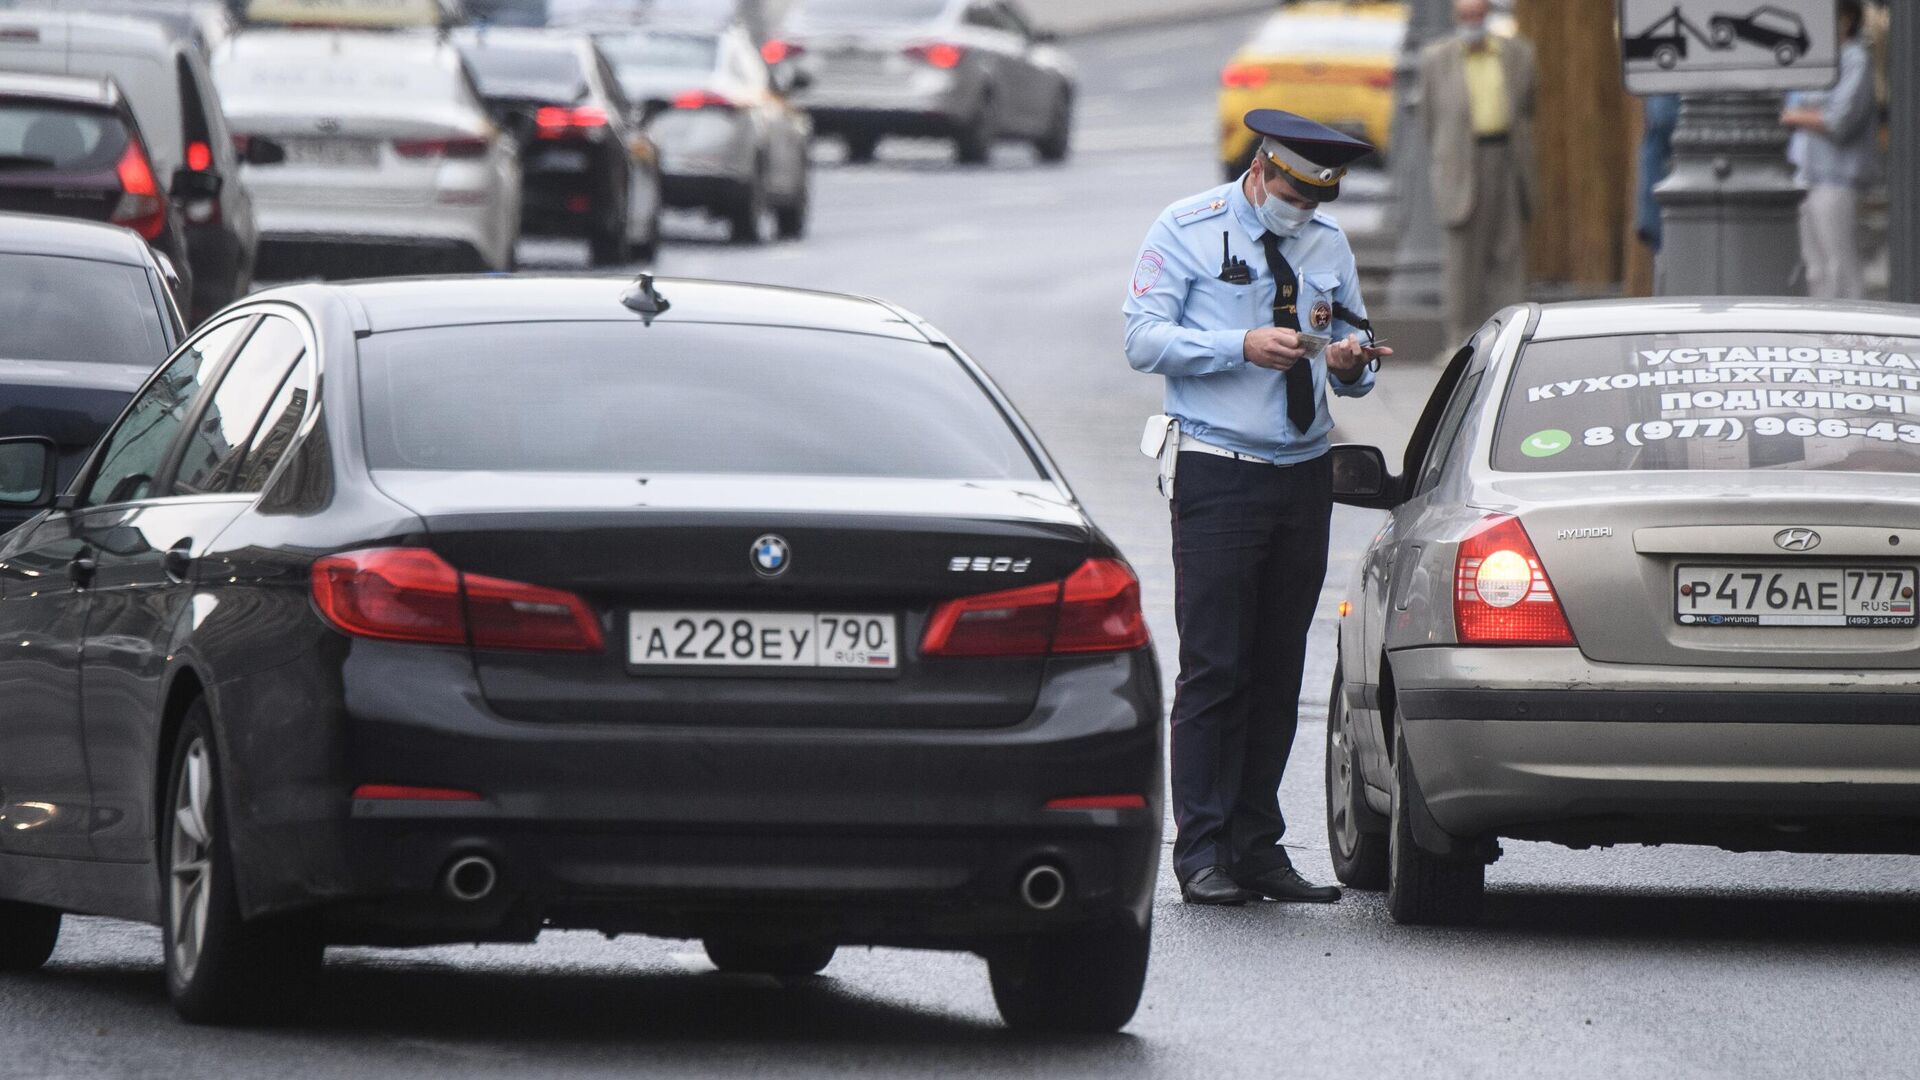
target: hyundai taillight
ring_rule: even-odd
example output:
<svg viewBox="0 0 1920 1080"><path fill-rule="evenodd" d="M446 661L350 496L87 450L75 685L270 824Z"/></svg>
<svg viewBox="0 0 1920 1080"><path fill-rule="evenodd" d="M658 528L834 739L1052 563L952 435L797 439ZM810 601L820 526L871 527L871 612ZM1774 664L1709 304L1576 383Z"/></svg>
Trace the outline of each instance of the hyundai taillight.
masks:
<svg viewBox="0 0 1920 1080"><path fill-rule="evenodd" d="M1030 656L1125 651L1145 646L1150 639L1140 604L1139 582L1121 560L1089 559L1064 580L954 599L938 604L929 617L920 652L931 657Z"/></svg>
<svg viewBox="0 0 1920 1080"><path fill-rule="evenodd" d="M596 652L603 648L602 630L590 607L576 594L540 586L460 572L431 550L420 548L383 548L349 552L316 560L310 573L311 591L317 609L338 629L355 636L420 643L467 644L484 649Z"/></svg>
<svg viewBox="0 0 1920 1080"><path fill-rule="evenodd" d="M731 109L737 107L734 101L722 94L708 90L689 90L674 97L671 102L673 109L694 110L710 108Z"/></svg>
<svg viewBox="0 0 1920 1080"><path fill-rule="evenodd" d="M112 222L134 229L146 240L153 241L159 237L166 225L166 204L160 193L149 160L138 142L129 142L116 165L116 171L123 193L111 216Z"/></svg>
<svg viewBox="0 0 1920 1080"><path fill-rule="evenodd" d="M1484 520L1475 531L1459 542L1455 564L1454 613L1458 640L1461 644L1567 646L1575 644L1565 613L1525 529L1517 518L1496 514Z"/></svg>
<svg viewBox="0 0 1920 1080"><path fill-rule="evenodd" d="M575 107L540 107L535 114L536 136L543 139L556 139L605 127L609 121L606 112L601 108L589 106Z"/></svg>
<svg viewBox="0 0 1920 1080"><path fill-rule="evenodd" d="M489 142L484 137L456 137L403 140L395 140L393 146L396 154L403 158L414 160L443 158L455 160L471 160L483 158L489 149Z"/></svg>
<svg viewBox="0 0 1920 1080"><path fill-rule="evenodd" d="M778 39L770 39L761 45L761 51L764 62L771 67L806 53L804 47L794 43Z"/></svg>
<svg viewBox="0 0 1920 1080"><path fill-rule="evenodd" d="M1238 89L1256 88L1265 85L1271 77L1271 72L1267 67L1257 64L1233 63L1227 65L1221 72L1221 82L1224 87Z"/></svg>
<svg viewBox="0 0 1920 1080"><path fill-rule="evenodd" d="M904 50L906 55L939 69L950 70L958 66L965 57L965 47L947 43L930 43L910 46Z"/></svg>

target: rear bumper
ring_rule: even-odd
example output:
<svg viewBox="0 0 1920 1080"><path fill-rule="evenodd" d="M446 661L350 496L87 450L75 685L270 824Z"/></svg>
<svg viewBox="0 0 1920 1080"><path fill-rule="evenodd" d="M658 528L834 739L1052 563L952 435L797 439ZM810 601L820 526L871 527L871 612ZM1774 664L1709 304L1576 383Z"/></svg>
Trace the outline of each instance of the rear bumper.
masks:
<svg viewBox="0 0 1920 1080"><path fill-rule="evenodd" d="M529 723L501 719L481 704L464 656L357 641L346 663L345 715L336 722L343 755L300 753L262 743L237 765L258 797L240 800L252 813L240 830L243 903L250 912L320 907L336 940L384 943L524 939L542 925L684 936L775 925L846 943L966 947L999 936L1126 917L1144 926L1158 862L1163 783L1158 689L1151 652L1062 663L1049 675L1033 714L1016 727L977 730L723 729L687 726ZM495 861L501 884L486 901L461 903L441 894L442 875L452 860L470 852ZM480 802L352 801L346 793L365 782L431 785L480 792ZM1052 911L1033 911L1016 894L1019 876L1043 860L1057 865L1068 879L1068 898ZM1050 798L1141 793L1144 809L1047 810Z"/></svg>
<svg viewBox="0 0 1920 1080"><path fill-rule="evenodd" d="M1457 836L1492 834L1572 843L1657 842L1702 843L1742 850L1920 852L1920 680L1911 672L1769 671L1759 684L1754 670L1659 668L1591 663L1571 649L1421 649L1394 655L1397 712L1418 781L1436 823Z"/></svg>
<svg viewBox="0 0 1920 1080"><path fill-rule="evenodd" d="M922 105L820 106L808 108L816 134L826 135L950 137L965 129L969 116L958 102L943 99Z"/></svg>
<svg viewBox="0 0 1920 1080"><path fill-rule="evenodd" d="M268 192L255 196L261 248L282 257L291 249L348 245L367 248L410 250L461 249L474 253L483 268L504 269L509 263L514 238L511 225L518 215L501 207L502 192L461 190L442 193L443 201L397 205L332 206L309 203L269 201Z"/></svg>

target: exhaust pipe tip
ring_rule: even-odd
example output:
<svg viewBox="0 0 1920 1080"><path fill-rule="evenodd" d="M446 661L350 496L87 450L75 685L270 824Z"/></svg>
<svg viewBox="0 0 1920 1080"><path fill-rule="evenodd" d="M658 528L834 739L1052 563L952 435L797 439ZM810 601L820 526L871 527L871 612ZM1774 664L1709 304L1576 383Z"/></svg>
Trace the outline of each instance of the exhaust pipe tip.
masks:
<svg viewBox="0 0 1920 1080"><path fill-rule="evenodd" d="M1067 897L1067 883L1064 873L1057 865L1050 863L1040 863L1027 870L1020 880L1018 890L1021 899L1029 909L1036 911L1049 911L1061 905Z"/></svg>
<svg viewBox="0 0 1920 1080"><path fill-rule="evenodd" d="M449 898L466 904L484 900L493 892L498 882L498 871L492 860L483 855L467 855L454 859L442 875L442 890Z"/></svg>

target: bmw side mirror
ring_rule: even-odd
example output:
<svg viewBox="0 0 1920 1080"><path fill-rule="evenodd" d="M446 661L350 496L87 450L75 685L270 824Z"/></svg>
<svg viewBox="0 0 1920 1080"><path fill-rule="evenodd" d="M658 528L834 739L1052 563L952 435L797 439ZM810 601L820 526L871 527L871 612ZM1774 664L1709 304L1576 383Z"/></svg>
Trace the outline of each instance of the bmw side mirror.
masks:
<svg viewBox="0 0 1920 1080"><path fill-rule="evenodd" d="M52 440L38 436L0 437L0 506L16 509L42 509L54 502L55 470L58 458L57 448Z"/></svg>
<svg viewBox="0 0 1920 1080"><path fill-rule="evenodd" d="M174 172L169 188L170 195L177 201L184 203L199 202L217 198L222 188L223 178L218 174L210 171L198 170L183 166Z"/></svg>
<svg viewBox="0 0 1920 1080"><path fill-rule="evenodd" d="M287 154L283 145L272 139L256 135L247 139L242 158L243 162L250 165L271 165L284 163Z"/></svg>
<svg viewBox="0 0 1920 1080"><path fill-rule="evenodd" d="M1373 508L1390 508L1399 502L1400 479L1390 473L1383 453L1377 447L1355 444L1337 444L1329 450L1334 501L1350 505Z"/></svg>

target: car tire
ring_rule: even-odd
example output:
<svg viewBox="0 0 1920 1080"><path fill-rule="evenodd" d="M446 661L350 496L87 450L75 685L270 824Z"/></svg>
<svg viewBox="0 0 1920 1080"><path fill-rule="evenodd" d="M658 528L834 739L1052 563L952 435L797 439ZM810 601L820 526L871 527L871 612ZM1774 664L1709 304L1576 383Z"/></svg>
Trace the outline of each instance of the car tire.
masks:
<svg viewBox="0 0 1920 1080"><path fill-rule="evenodd" d="M777 237L782 240L798 240L805 236L810 214L810 187L803 181L800 191L792 203L777 209L775 215L776 221Z"/></svg>
<svg viewBox="0 0 1920 1080"><path fill-rule="evenodd" d="M1395 922L1407 925L1467 925L1478 920L1484 897L1485 864L1474 858L1443 858L1424 851L1415 843L1410 819L1413 776L1403 734L1396 739L1393 801L1389 853L1388 911Z"/></svg>
<svg viewBox="0 0 1920 1080"><path fill-rule="evenodd" d="M954 138L955 160L962 165L983 165L989 162L996 137L997 124L994 98L990 93L983 96L976 113L963 129Z"/></svg>
<svg viewBox="0 0 1920 1080"><path fill-rule="evenodd" d="M1066 161L1071 151L1072 118L1073 110L1071 93L1063 90L1056 98L1047 132L1035 142L1035 146L1038 157L1043 163L1056 164Z"/></svg>
<svg viewBox="0 0 1920 1080"><path fill-rule="evenodd" d="M165 982L175 1009L187 1022L207 1024L249 1024L282 1021L298 1015L316 990L323 960L324 944L310 921L302 917L242 919L234 877L233 859L221 794L222 776L209 713L203 700L188 709L175 743L170 765L165 818L161 821L162 913Z"/></svg>
<svg viewBox="0 0 1920 1080"><path fill-rule="evenodd" d="M1111 1033L1123 1028L1135 1013L1143 990L1151 946L1151 925L1139 928L1128 921L1117 926L1061 932L1028 938L996 948L988 953L989 976L996 1005L1006 1025L1018 1030L1046 1032Z"/></svg>
<svg viewBox="0 0 1920 1080"><path fill-rule="evenodd" d="M0 901L0 972L19 972L36 970L45 964L56 946L62 923L62 914L59 910L38 905L12 901Z"/></svg>
<svg viewBox="0 0 1920 1080"><path fill-rule="evenodd" d="M844 136L845 161L850 164L869 164L874 160L879 140L877 136L856 134Z"/></svg>
<svg viewBox="0 0 1920 1080"><path fill-rule="evenodd" d="M809 940L774 939L746 936L716 936L704 939L703 946L710 961L722 972L763 974L794 977L818 974L828 966L838 950L834 943Z"/></svg>
<svg viewBox="0 0 1920 1080"><path fill-rule="evenodd" d="M767 214L767 203L764 170L757 168L754 177L728 208L726 216L729 243L740 245L757 245L765 242L764 223Z"/></svg>
<svg viewBox="0 0 1920 1080"><path fill-rule="evenodd" d="M1327 715L1325 788L1329 850L1336 877L1343 885L1367 891L1381 891L1387 889L1390 820L1377 813L1366 802L1352 713L1345 703L1342 670L1336 667Z"/></svg>

